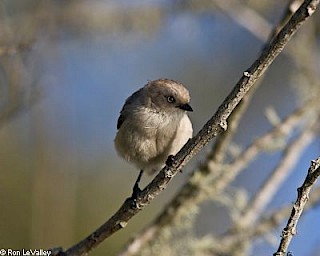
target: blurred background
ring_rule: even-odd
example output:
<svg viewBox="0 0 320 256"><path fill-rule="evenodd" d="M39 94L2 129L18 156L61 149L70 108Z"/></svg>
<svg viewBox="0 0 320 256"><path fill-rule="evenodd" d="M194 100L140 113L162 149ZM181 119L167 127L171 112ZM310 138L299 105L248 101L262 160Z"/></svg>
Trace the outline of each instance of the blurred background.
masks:
<svg viewBox="0 0 320 256"><path fill-rule="evenodd" d="M168 78L180 81L190 90L193 111L190 115L196 133L210 117L242 75L258 56L273 26L278 22L286 7L287 1L253 1L249 0L229 1L177 1L155 0L150 1L94 0L90 1L0 0L0 206L0 247L16 249L29 248L50 248L60 246L67 248L86 236L110 217L130 194L135 179L138 173L135 168L118 157L113 146L118 114L126 98L150 79ZM272 65L254 96L251 105L240 123L234 142L241 149L272 127L264 112L271 106L282 119L298 106L309 89L292 77L298 67L293 59L284 52ZM185 167L185 171L177 176L168 188L122 230L101 244L91 255L115 255L129 239L154 219L187 179L190 172L199 164L210 149L211 144ZM302 182L312 159L319 155L320 145L318 136L306 148L300 156L294 170L270 205L270 209L292 203L296 197L296 189ZM304 215L290 248L294 255L320 255L319 216L320 210L316 207ZM261 155L236 178L232 185L236 188L245 190L248 195L255 193L281 156L279 152L269 152ZM226 209L223 205L208 201L203 204L198 214L192 231L195 237L223 233L231 222ZM252 247L252 255L271 255L277 247L271 242L260 238ZM235 15L241 6L247 6L261 23L252 22L245 18L242 24ZM317 35L314 42L319 42L319 13L315 13L313 24L309 22L298 32L303 34L311 30ZM319 51L312 51L316 61L312 67L320 72ZM151 178L145 176L142 184L146 184ZM279 236L282 225L275 233Z"/></svg>

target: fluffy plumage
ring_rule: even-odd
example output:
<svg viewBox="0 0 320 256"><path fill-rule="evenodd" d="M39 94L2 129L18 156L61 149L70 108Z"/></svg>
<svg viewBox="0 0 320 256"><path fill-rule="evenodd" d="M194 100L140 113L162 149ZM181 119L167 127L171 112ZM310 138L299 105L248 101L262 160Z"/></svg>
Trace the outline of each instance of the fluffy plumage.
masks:
<svg viewBox="0 0 320 256"><path fill-rule="evenodd" d="M164 164L168 156L176 154L192 135L192 125L185 111L193 111L189 104L190 98L188 90L180 83L176 81L167 79L158 79L150 82L130 96L126 101L120 113L117 125L118 131L115 138L115 146L118 153L127 161L133 163L136 167L149 173L159 170Z"/></svg>

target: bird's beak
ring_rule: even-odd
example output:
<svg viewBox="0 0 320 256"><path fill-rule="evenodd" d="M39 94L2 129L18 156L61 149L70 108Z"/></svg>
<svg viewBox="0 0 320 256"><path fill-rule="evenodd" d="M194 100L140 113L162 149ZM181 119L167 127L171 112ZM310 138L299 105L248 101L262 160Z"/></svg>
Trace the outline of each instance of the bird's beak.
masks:
<svg viewBox="0 0 320 256"><path fill-rule="evenodd" d="M193 111L192 107L188 104L182 104L184 105L180 105L177 107L183 110L192 112Z"/></svg>

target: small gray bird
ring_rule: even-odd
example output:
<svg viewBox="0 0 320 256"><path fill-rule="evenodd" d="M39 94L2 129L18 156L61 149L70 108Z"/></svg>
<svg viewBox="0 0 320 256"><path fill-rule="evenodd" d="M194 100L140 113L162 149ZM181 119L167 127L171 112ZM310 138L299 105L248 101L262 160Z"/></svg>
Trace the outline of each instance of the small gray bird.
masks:
<svg viewBox="0 0 320 256"><path fill-rule="evenodd" d="M186 112L193 110L189 104L190 98L188 90L180 83L176 81L167 79L158 79L160 80L149 81L146 85L135 92L126 100L119 117L117 124L118 130L114 141L116 149L120 156L141 170L134 187L133 196L140 191L138 184L144 171L150 174L160 170L164 166L167 159L170 155L175 155L192 136L193 131L191 122Z"/></svg>

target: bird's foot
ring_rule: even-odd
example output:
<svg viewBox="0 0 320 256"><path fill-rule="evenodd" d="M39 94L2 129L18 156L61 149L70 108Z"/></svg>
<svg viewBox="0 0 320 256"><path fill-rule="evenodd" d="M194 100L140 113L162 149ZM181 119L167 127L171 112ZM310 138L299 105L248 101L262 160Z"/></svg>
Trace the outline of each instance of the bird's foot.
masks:
<svg viewBox="0 0 320 256"><path fill-rule="evenodd" d="M169 155L166 161L166 165L170 167L171 166L175 165L176 163L176 161L173 155ZM181 168L180 173L182 173L182 169Z"/></svg>
<svg viewBox="0 0 320 256"><path fill-rule="evenodd" d="M142 190L140 189L139 184L135 184L133 188L131 197L132 199L136 199L140 194Z"/></svg>
<svg viewBox="0 0 320 256"><path fill-rule="evenodd" d="M174 155L169 155L166 161L166 165L169 166L173 166L175 164L176 160L174 159Z"/></svg>
<svg viewBox="0 0 320 256"><path fill-rule="evenodd" d="M131 197L132 199L136 199L140 194L142 190L140 189L139 185L141 178L143 174L143 170L141 170L138 176L136 181L135 182L132 193Z"/></svg>

